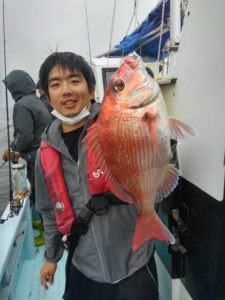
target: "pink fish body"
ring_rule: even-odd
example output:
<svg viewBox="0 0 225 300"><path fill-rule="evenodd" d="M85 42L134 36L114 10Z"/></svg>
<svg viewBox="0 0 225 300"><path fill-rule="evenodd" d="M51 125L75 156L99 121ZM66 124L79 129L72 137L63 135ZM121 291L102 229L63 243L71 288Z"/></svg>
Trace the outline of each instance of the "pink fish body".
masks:
<svg viewBox="0 0 225 300"><path fill-rule="evenodd" d="M166 107L161 93L158 84L147 75L141 61L128 57L126 57L120 67L112 77L106 91L99 116L96 122L91 128L85 139L87 147L95 154L97 164L105 174L107 180L111 191L121 200L136 206L138 213L132 245L133 251L137 250L143 243L149 239L157 239L164 242L173 244L175 241L173 236L157 215L154 208L155 201L159 201L168 195L177 186L179 173L175 166L170 164L172 156L170 145L170 136L172 131L179 137L183 136L181 129L185 130L192 134L191 128L180 121L173 118L168 118Z"/></svg>

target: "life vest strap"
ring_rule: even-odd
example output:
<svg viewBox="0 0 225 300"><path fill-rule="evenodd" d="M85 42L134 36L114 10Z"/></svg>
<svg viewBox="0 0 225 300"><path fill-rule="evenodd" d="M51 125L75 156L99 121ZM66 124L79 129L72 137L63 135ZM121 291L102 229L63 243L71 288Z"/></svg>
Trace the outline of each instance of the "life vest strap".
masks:
<svg viewBox="0 0 225 300"><path fill-rule="evenodd" d="M89 202L84 206L76 220L71 229L71 232L68 234L67 239L64 243L65 248L70 249L75 249L78 243L80 236L86 234L87 230L88 230L89 224L93 215L101 216L107 213L110 205L124 205L128 204L124 202L115 197L112 193L108 192L97 195L93 195Z"/></svg>

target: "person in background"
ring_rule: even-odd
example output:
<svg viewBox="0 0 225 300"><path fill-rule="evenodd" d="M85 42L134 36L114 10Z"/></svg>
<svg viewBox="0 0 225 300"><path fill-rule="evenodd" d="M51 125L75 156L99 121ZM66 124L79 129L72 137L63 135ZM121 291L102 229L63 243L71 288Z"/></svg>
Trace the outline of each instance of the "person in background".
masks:
<svg viewBox="0 0 225 300"><path fill-rule="evenodd" d="M46 289L48 283L53 284L58 262L64 253L63 241L67 244L68 252L66 267L66 282L64 300L126 300L158 300L157 274L153 252L154 246L153 241L148 241L136 251L132 251L132 240L136 221L137 211L134 205L126 204L115 197L111 192L104 189L104 182L98 184L98 195L90 194L90 188L94 186L95 172L90 172L91 180L86 172L92 167L85 145L82 141L88 129L97 117L101 106L93 101L96 81L92 69L81 56L68 52L54 52L43 62L39 73L40 83L48 96L57 117L45 131L42 137L41 146L37 154L35 170L36 190L36 209L42 214L45 234L45 261L41 269L41 283ZM60 228L57 224L66 225L68 218L61 224L61 217L70 211L75 214L76 221L73 225L70 234L62 237ZM53 166L51 162L53 153L60 161ZM59 186L64 188L64 193L59 191ZM59 174L63 178L56 182Z"/></svg>
<svg viewBox="0 0 225 300"><path fill-rule="evenodd" d="M11 142L10 149L5 149L1 158L6 161L10 157L17 161L20 155L27 163L27 176L31 186L31 193L30 197L34 207L35 197L35 174L34 170L35 164L36 152L40 145L41 135L46 127L48 126L51 121L51 116L42 102L38 98L36 95L36 87L35 83L29 74L23 70L12 70L7 76L3 81L3 82L10 93L15 102L13 109L13 122L14 128L13 141ZM43 232L40 232L40 236L35 238L35 244L39 245L44 243Z"/></svg>
<svg viewBox="0 0 225 300"><path fill-rule="evenodd" d="M52 112L53 108L51 105L49 100L48 97L43 89L40 85L40 81L38 80L36 87L40 96L40 100L44 103L46 107L50 114ZM52 117L53 119L53 116Z"/></svg>

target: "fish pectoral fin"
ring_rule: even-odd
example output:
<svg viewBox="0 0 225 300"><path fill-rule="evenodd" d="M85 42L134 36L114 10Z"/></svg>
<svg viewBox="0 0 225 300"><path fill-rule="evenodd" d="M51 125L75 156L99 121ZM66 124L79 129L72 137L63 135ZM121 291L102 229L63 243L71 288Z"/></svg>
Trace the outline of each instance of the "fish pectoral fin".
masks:
<svg viewBox="0 0 225 300"><path fill-rule="evenodd" d="M157 192L157 194L155 200L156 203L160 202L162 199L166 197L174 190L178 183L179 177L179 171L174 165L170 164L164 180Z"/></svg>
<svg viewBox="0 0 225 300"><path fill-rule="evenodd" d="M82 142L86 143L85 144L86 149L87 153L92 153L93 158L94 156L95 164L98 166L102 168L105 168L106 164L103 154L103 150L102 149L99 141L98 130L98 125L96 121L88 130L87 133Z"/></svg>
<svg viewBox="0 0 225 300"><path fill-rule="evenodd" d="M158 115L156 111L147 111L142 117L142 121L145 122L147 122L149 127L149 132L151 137L152 143L153 146L157 145L157 133Z"/></svg>
<svg viewBox="0 0 225 300"><path fill-rule="evenodd" d="M169 123L171 134L171 138L173 139L184 138L183 130L189 133L191 135L197 135L197 132L192 128L188 125L181 121L173 117L169 117Z"/></svg>
<svg viewBox="0 0 225 300"><path fill-rule="evenodd" d="M91 154L92 160L94 157L94 163L96 167L100 168L104 175L107 186L112 193L120 199L125 202L132 204L134 203L134 200L131 195L128 194L119 184L114 178L111 174L110 170L104 157L104 154L99 141L98 130L98 125L96 121L89 129L85 137L82 142L84 142L86 147L88 159L89 159L89 155Z"/></svg>
<svg viewBox="0 0 225 300"><path fill-rule="evenodd" d="M158 216L155 212L155 211L149 216L143 216L139 215L137 218L135 230L132 243L132 250L135 251L139 249L144 243L150 239L157 239L163 242L173 244L175 243L175 239L171 232L169 230L163 223Z"/></svg>

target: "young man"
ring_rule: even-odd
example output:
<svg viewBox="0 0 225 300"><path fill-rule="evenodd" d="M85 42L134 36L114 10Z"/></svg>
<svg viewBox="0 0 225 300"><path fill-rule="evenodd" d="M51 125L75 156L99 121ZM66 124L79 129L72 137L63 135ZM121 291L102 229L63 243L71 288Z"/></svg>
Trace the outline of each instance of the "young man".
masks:
<svg viewBox="0 0 225 300"><path fill-rule="evenodd" d="M116 205L124 203L102 188L102 192L97 195L98 204L110 203L109 207L102 213L98 213L96 208L89 205L96 196L89 194L89 187L93 183L87 175L87 170L90 164L83 139L88 128L97 117L100 109L99 104L94 102L95 80L94 75L90 67L82 57L73 53L65 52L57 52L52 54L45 60L40 69L39 76L41 85L47 94L54 109L53 113L57 118L47 129L43 137L45 148L41 148L36 160L36 188L38 192L36 196L36 207L43 216L45 233L45 262L41 270L41 283L46 288L46 280L53 284L57 263L63 255L62 237L59 233L60 215L67 213L70 209L65 209L66 204L61 200L64 196L59 191L63 185L62 180L56 181L58 176L52 175L62 172L70 205L77 220L84 220L84 208L89 209L92 214L85 234L80 235L79 242L74 251L74 247L69 246L69 252L66 269L66 287L64 299L69 300L121 300L125 299L136 300L154 300L158 299L157 277L153 255L153 241L146 242L137 252L132 252L131 247L137 213L134 205ZM60 167L52 167L53 162L47 167L51 154L43 156L42 151L47 147L59 154L60 162Z"/></svg>

